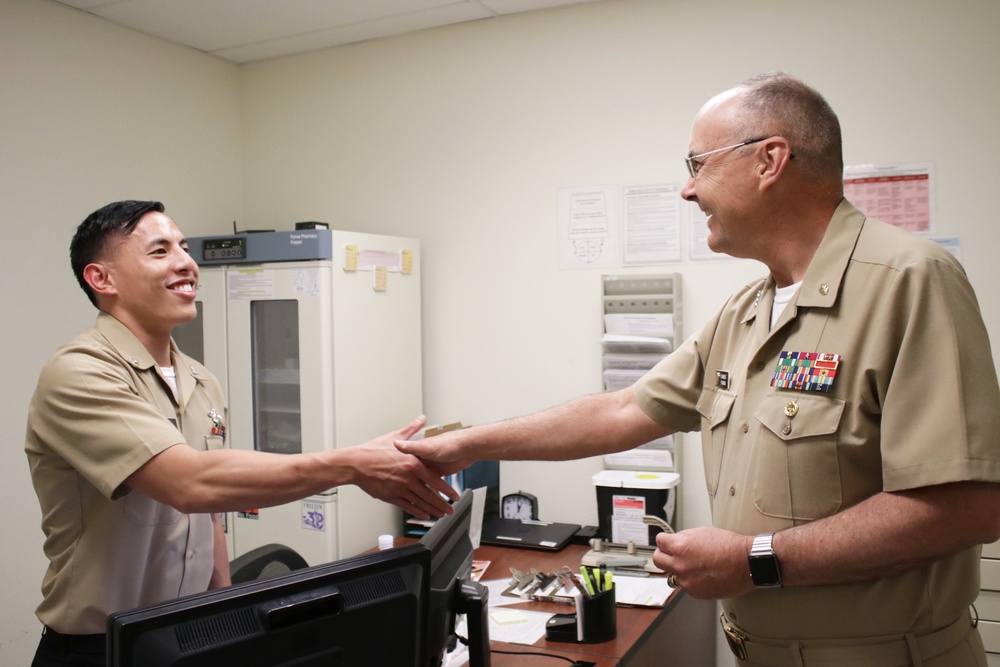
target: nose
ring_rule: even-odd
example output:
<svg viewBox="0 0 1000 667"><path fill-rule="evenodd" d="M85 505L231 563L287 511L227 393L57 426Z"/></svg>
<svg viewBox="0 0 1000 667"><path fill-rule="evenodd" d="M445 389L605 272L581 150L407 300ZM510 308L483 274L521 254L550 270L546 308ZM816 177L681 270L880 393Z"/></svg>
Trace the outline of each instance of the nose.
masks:
<svg viewBox="0 0 1000 667"><path fill-rule="evenodd" d="M684 200L697 203L697 198L694 178L689 176L681 190L681 196Z"/></svg>
<svg viewBox="0 0 1000 667"><path fill-rule="evenodd" d="M192 271L197 273L197 264L194 259L190 254L190 253L182 248L178 248L176 255L176 262L178 270L183 271Z"/></svg>

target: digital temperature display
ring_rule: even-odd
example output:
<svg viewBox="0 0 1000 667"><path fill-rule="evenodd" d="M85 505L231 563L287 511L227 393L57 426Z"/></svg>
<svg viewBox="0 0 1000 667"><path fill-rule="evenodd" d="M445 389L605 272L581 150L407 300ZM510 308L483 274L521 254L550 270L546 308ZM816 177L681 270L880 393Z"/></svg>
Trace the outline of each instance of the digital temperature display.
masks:
<svg viewBox="0 0 1000 667"><path fill-rule="evenodd" d="M246 237L237 237L210 239L204 240L202 256L203 260L240 259L246 259Z"/></svg>

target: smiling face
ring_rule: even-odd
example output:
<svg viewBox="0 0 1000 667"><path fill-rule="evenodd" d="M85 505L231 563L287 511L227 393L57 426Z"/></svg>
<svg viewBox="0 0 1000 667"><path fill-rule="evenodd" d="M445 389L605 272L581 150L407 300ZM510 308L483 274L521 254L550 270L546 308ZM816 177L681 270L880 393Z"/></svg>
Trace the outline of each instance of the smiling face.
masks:
<svg viewBox="0 0 1000 667"><path fill-rule="evenodd" d="M711 151L719 151L699 159L697 166L697 175L688 179L682 190L682 198L697 204L708 217L708 245L714 251L741 257L753 256L751 248L755 241L750 208L755 196L757 181L753 174L756 162L753 158L760 146L757 142L721 151L717 150L757 139L753 137L734 136L733 132L740 101L740 89L734 89L712 99L701 110L693 123L689 145L689 155L697 155Z"/></svg>
<svg viewBox="0 0 1000 667"><path fill-rule="evenodd" d="M170 331L175 327L193 320L197 313L195 302L199 268L188 253L187 242L170 217L156 211L145 214L129 235L112 239L102 259L85 267L85 276L98 297L101 308L123 323L156 355L155 347L160 348L169 342Z"/></svg>

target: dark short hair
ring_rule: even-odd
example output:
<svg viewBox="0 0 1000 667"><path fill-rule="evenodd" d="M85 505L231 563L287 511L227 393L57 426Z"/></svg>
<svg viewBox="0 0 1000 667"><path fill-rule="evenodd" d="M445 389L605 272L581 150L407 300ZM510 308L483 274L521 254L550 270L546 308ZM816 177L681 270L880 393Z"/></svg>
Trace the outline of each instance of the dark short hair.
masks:
<svg viewBox="0 0 1000 667"><path fill-rule="evenodd" d="M156 201L144 201L126 200L109 204L93 212L78 226L70 245L70 261L75 277L93 305L97 306L96 296L86 281L83 274L85 266L102 258L113 238L123 238L129 236L144 215L151 212L165 212L163 204Z"/></svg>

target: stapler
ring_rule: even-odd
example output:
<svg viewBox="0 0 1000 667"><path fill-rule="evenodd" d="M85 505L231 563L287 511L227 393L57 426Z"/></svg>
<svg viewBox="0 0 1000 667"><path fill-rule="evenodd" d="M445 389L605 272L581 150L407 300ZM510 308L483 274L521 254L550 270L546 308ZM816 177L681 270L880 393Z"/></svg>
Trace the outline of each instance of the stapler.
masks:
<svg viewBox="0 0 1000 667"><path fill-rule="evenodd" d="M590 541L591 549L582 557L581 564L590 567L598 567L604 565L624 573L630 571L660 574L664 572L653 563L652 557L657 547L646 545L637 545L633 542L622 544L595 538ZM659 516L645 515L642 519L644 524L658 527L665 532L674 533L673 528Z"/></svg>

